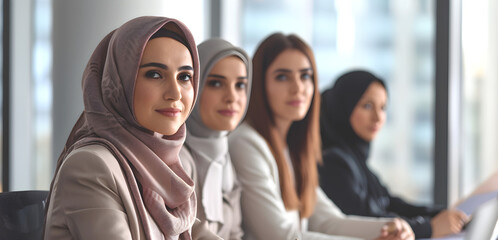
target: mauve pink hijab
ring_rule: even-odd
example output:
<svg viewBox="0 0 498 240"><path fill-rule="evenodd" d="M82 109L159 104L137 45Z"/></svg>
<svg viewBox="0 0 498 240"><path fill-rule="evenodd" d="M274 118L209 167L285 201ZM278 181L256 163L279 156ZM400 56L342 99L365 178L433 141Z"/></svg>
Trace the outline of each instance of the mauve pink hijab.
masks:
<svg viewBox="0 0 498 240"><path fill-rule="evenodd" d="M152 226L146 216L147 211L156 223L166 239L179 235L181 239L190 239L189 231L195 219L196 209L196 202L193 182L184 171L179 161L178 154L184 142L186 133L184 123L173 136L165 136L142 127L136 122L133 111L134 86L143 51L150 37L158 30L166 25L171 29L170 24L178 29L179 34L184 37L192 56L194 72L194 103L197 95L199 72L199 64L197 50L193 37L185 25L177 20L163 17L140 17L131 20L107 35L96 48L89 61L83 75L84 110L74 127L58 160L56 174L67 155L73 150L87 145L98 144L107 147L115 156L124 172L143 224L148 239L155 239L162 236L153 236Z"/></svg>

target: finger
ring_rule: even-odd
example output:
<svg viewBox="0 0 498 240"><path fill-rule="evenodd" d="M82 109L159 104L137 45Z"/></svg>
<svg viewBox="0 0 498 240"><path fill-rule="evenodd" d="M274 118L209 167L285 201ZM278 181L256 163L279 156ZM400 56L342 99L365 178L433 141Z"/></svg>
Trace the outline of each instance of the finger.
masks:
<svg viewBox="0 0 498 240"><path fill-rule="evenodd" d="M470 217L466 214L462 212L460 212L459 216L462 222L463 221L465 223L469 221Z"/></svg>
<svg viewBox="0 0 498 240"><path fill-rule="evenodd" d="M389 235L389 231L388 233L387 228L385 229L383 228L382 230L381 228L380 237L385 237Z"/></svg>

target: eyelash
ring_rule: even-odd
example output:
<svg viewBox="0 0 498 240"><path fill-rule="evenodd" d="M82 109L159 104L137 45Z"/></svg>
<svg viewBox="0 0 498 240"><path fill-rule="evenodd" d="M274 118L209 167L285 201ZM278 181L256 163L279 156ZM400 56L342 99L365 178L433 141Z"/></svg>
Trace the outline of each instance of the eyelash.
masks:
<svg viewBox="0 0 498 240"><path fill-rule="evenodd" d="M158 71L152 70L148 71L145 74L146 77L152 79L162 79L162 76Z"/></svg>
<svg viewBox="0 0 498 240"><path fill-rule="evenodd" d="M222 83L220 81L216 80L210 80L207 82L207 86L216 88L221 87Z"/></svg>
<svg viewBox="0 0 498 240"><path fill-rule="evenodd" d="M247 83L245 82L239 81L241 82L237 82L235 86L237 87L235 88L242 89L246 89Z"/></svg>
<svg viewBox="0 0 498 240"><path fill-rule="evenodd" d="M311 80L312 78L312 74L308 73L302 73L301 75L301 79L306 80Z"/></svg>
<svg viewBox="0 0 498 240"><path fill-rule="evenodd" d="M192 75L190 73L184 72L185 73L180 73L178 76L178 80L186 82L188 82L192 81ZM184 77L186 77L184 76L188 77L188 80L182 79Z"/></svg>
<svg viewBox="0 0 498 240"><path fill-rule="evenodd" d="M223 86L224 85L221 81L217 80L208 80L208 82L206 84L207 86L215 88L219 88ZM235 83L235 87L238 89L245 89L247 85L247 83L243 81L240 81Z"/></svg>
<svg viewBox="0 0 498 240"><path fill-rule="evenodd" d="M371 109L373 108L373 104L369 103L366 103L362 106L366 109ZM386 111L386 107L385 105L380 108L384 111Z"/></svg>
<svg viewBox="0 0 498 240"><path fill-rule="evenodd" d="M276 75L275 79L278 81L284 81L288 80L288 76L285 74L280 74Z"/></svg>
<svg viewBox="0 0 498 240"><path fill-rule="evenodd" d="M289 79L288 75L286 74L280 74L276 75L275 79L278 81L285 81ZM303 80L311 80L312 78L312 74L310 73L301 73L300 77L302 81Z"/></svg>
<svg viewBox="0 0 498 240"><path fill-rule="evenodd" d="M149 78L150 79L163 79L163 77L158 71L154 70L150 70L145 73L145 77ZM179 73L177 79L183 82L190 82L192 79L192 75L189 73ZM186 77L189 79L184 79Z"/></svg>

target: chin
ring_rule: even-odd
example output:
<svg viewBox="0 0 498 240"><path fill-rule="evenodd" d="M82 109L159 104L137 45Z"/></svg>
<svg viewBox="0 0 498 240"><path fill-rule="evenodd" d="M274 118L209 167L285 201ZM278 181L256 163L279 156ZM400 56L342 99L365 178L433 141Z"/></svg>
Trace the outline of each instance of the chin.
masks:
<svg viewBox="0 0 498 240"><path fill-rule="evenodd" d="M238 126L231 123L224 123L226 124L221 124L213 130L222 131L231 131L235 129Z"/></svg>
<svg viewBox="0 0 498 240"><path fill-rule="evenodd" d="M156 132L163 135L168 136L169 136L173 135L177 133L180 127L179 125L178 127L176 127L165 129L158 129Z"/></svg>

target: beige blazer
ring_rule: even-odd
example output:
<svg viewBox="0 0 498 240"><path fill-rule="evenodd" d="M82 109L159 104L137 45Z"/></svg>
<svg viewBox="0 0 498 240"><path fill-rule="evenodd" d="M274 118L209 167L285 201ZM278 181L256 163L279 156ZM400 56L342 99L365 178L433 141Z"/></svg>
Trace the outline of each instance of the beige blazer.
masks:
<svg viewBox="0 0 498 240"><path fill-rule="evenodd" d="M107 148L99 145L90 145L72 151L66 158L55 178L47 214L44 239L87 239L97 240L122 239L145 240L144 230L140 218L139 213L135 206L124 175L117 160Z"/></svg>
<svg viewBox="0 0 498 240"><path fill-rule="evenodd" d="M317 187L317 201L313 215L308 219L300 220L298 211L294 210L288 211L285 207L281 195L277 164L264 138L260 135L248 123L243 123L229 135L229 150L234 167L243 189L241 199L244 239L251 240L264 240L268 239L291 240L297 239L312 240L333 240L358 238L365 239L372 239L380 235L381 227L390 219L349 216L343 214L337 206L330 200L326 196L321 189Z"/></svg>
<svg viewBox="0 0 498 240"><path fill-rule="evenodd" d="M65 159L55 179L47 215L44 239L67 240L71 239L106 240L146 240L143 226L124 175L117 160L107 148L99 145L90 145L72 151ZM195 236L199 239L221 239L212 233L198 220L192 226L197 230ZM162 236L156 224L147 212L147 217L152 226L153 236Z"/></svg>

